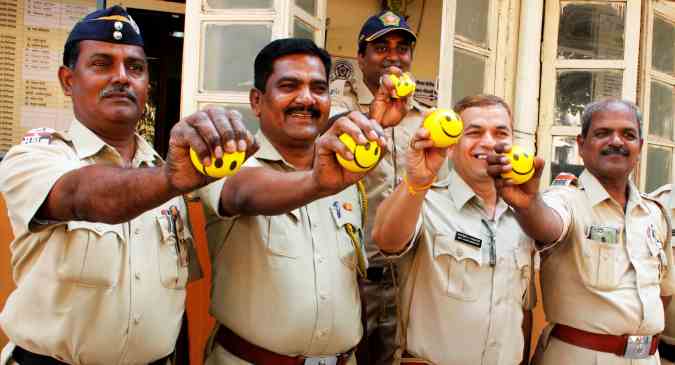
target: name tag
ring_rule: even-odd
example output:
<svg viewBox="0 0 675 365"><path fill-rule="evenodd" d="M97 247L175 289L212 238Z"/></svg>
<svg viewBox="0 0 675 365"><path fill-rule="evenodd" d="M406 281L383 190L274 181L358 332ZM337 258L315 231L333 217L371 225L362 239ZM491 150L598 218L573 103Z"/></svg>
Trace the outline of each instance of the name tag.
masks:
<svg viewBox="0 0 675 365"><path fill-rule="evenodd" d="M480 248L482 245L482 240L478 238L472 236L461 232L456 232L455 240L464 243L475 246Z"/></svg>

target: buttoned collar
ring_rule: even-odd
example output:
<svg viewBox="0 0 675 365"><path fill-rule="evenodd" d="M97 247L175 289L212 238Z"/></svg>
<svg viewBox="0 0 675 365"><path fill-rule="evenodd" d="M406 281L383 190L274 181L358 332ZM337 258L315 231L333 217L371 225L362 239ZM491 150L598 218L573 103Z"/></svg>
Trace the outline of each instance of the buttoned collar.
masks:
<svg viewBox="0 0 675 365"><path fill-rule="evenodd" d="M109 151L121 159L118 152L111 146L107 144L97 135L90 129L75 118L69 128L67 134L64 134L65 139L72 142L77 154L80 159L85 159L96 155L105 150ZM142 164L151 165L156 165L158 161L163 161L157 153L141 136L135 133L136 145L136 149L133 162L134 168Z"/></svg>
<svg viewBox="0 0 675 365"><path fill-rule="evenodd" d="M281 163L293 170L297 170L294 166L283 158L283 157L269 140L260 129L256 134L255 138L258 142L260 147L256 153L255 158L259 160L263 160L271 162L276 162Z"/></svg>
<svg viewBox="0 0 675 365"><path fill-rule="evenodd" d="M461 211L472 199L475 199L476 204L483 204L481 199L455 170L452 170L449 175L448 180L448 191L457 211ZM503 213L509 209L509 206L499 197L495 209L495 220L498 220Z"/></svg>
<svg viewBox="0 0 675 365"><path fill-rule="evenodd" d="M608 200L614 201L606 190L594 175L587 170L584 170L579 177L579 183L584 189L592 206L594 206ZM632 180L629 179L628 184L628 191L629 189L627 206L639 206L643 209L647 210L645 206L642 198L637 188L634 184Z"/></svg>

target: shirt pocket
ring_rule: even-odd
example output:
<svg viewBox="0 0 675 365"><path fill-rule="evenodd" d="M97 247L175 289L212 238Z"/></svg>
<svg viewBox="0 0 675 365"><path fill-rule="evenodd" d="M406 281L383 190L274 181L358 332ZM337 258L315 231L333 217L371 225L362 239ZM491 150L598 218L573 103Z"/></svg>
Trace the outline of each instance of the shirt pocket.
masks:
<svg viewBox="0 0 675 365"><path fill-rule="evenodd" d="M122 263L124 259L124 239L123 230L120 225L112 225L101 223L95 223L83 221L70 221L67 225L67 239L62 248L57 273L59 279L85 286L109 288L116 286L119 280Z"/></svg>
<svg viewBox="0 0 675 365"><path fill-rule="evenodd" d="M622 276L625 270L625 260L623 246L619 243L610 243L598 241L590 239L584 239L582 247L582 276L584 281L587 286L600 290L612 290L618 287Z"/></svg>
<svg viewBox="0 0 675 365"><path fill-rule="evenodd" d="M270 264L274 266L292 262L300 256L300 247L298 246L302 241L302 236L298 233L301 228L300 222L298 220L300 211L296 209L292 212L280 215L266 217L267 221L267 234L266 247Z"/></svg>
<svg viewBox="0 0 675 365"><path fill-rule="evenodd" d="M442 270L441 275L446 276L446 294L451 297L466 301L473 301L477 300L478 294L478 289L475 284L473 278L480 268L481 262L481 251L480 247L462 243L455 240L448 236L442 235L438 235L434 237L433 254L439 268Z"/></svg>
<svg viewBox="0 0 675 365"><path fill-rule="evenodd" d="M352 210L336 207L334 204L331 208L332 215L335 226L335 230L337 246L337 251L340 259L343 264L352 271L357 269L359 265L360 255L366 267L367 265L366 253L364 243L363 233L360 220L358 214L354 212L354 207Z"/></svg>
<svg viewBox="0 0 675 365"><path fill-rule="evenodd" d="M184 289L188 281L189 271L188 269L190 257L189 249L192 244L192 238L188 230L184 227L180 233L168 214L161 214L156 216L157 225L160 232L160 241L158 253L159 268L160 280L163 286L169 289Z"/></svg>

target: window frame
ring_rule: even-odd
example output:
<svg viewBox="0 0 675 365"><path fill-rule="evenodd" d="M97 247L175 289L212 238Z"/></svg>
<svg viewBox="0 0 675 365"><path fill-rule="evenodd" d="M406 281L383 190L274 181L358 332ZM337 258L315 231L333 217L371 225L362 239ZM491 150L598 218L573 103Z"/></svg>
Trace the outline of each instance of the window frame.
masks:
<svg viewBox="0 0 675 365"><path fill-rule="evenodd" d="M545 187L549 185L551 180L551 167L553 159L553 141L555 137L576 137L581 131L581 127L571 126L555 126L555 98L558 70L617 70L622 72L622 87L621 98L636 102L637 92L641 5L639 0L608 0L604 1L564 0L546 0L544 12L544 30L542 48L542 73L540 85L540 98L539 125L537 133L537 156L541 157L547 162L542 175L541 186ZM624 54L622 60L574 59L558 59L557 55L560 14L563 3L606 4L621 3L625 4L624 35Z"/></svg>

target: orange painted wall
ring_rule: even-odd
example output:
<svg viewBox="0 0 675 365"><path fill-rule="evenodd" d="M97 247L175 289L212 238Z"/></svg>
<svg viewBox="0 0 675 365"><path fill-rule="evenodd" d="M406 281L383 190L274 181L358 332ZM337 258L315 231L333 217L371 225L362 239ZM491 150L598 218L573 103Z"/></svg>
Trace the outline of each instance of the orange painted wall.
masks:
<svg viewBox="0 0 675 365"><path fill-rule="evenodd" d="M10 256L9 245L13 237L9 220L7 216L5 203L0 194L0 308L4 307L4 304L8 296L14 288L14 283L12 279L11 273ZM4 347L8 339L0 329L0 346Z"/></svg>

